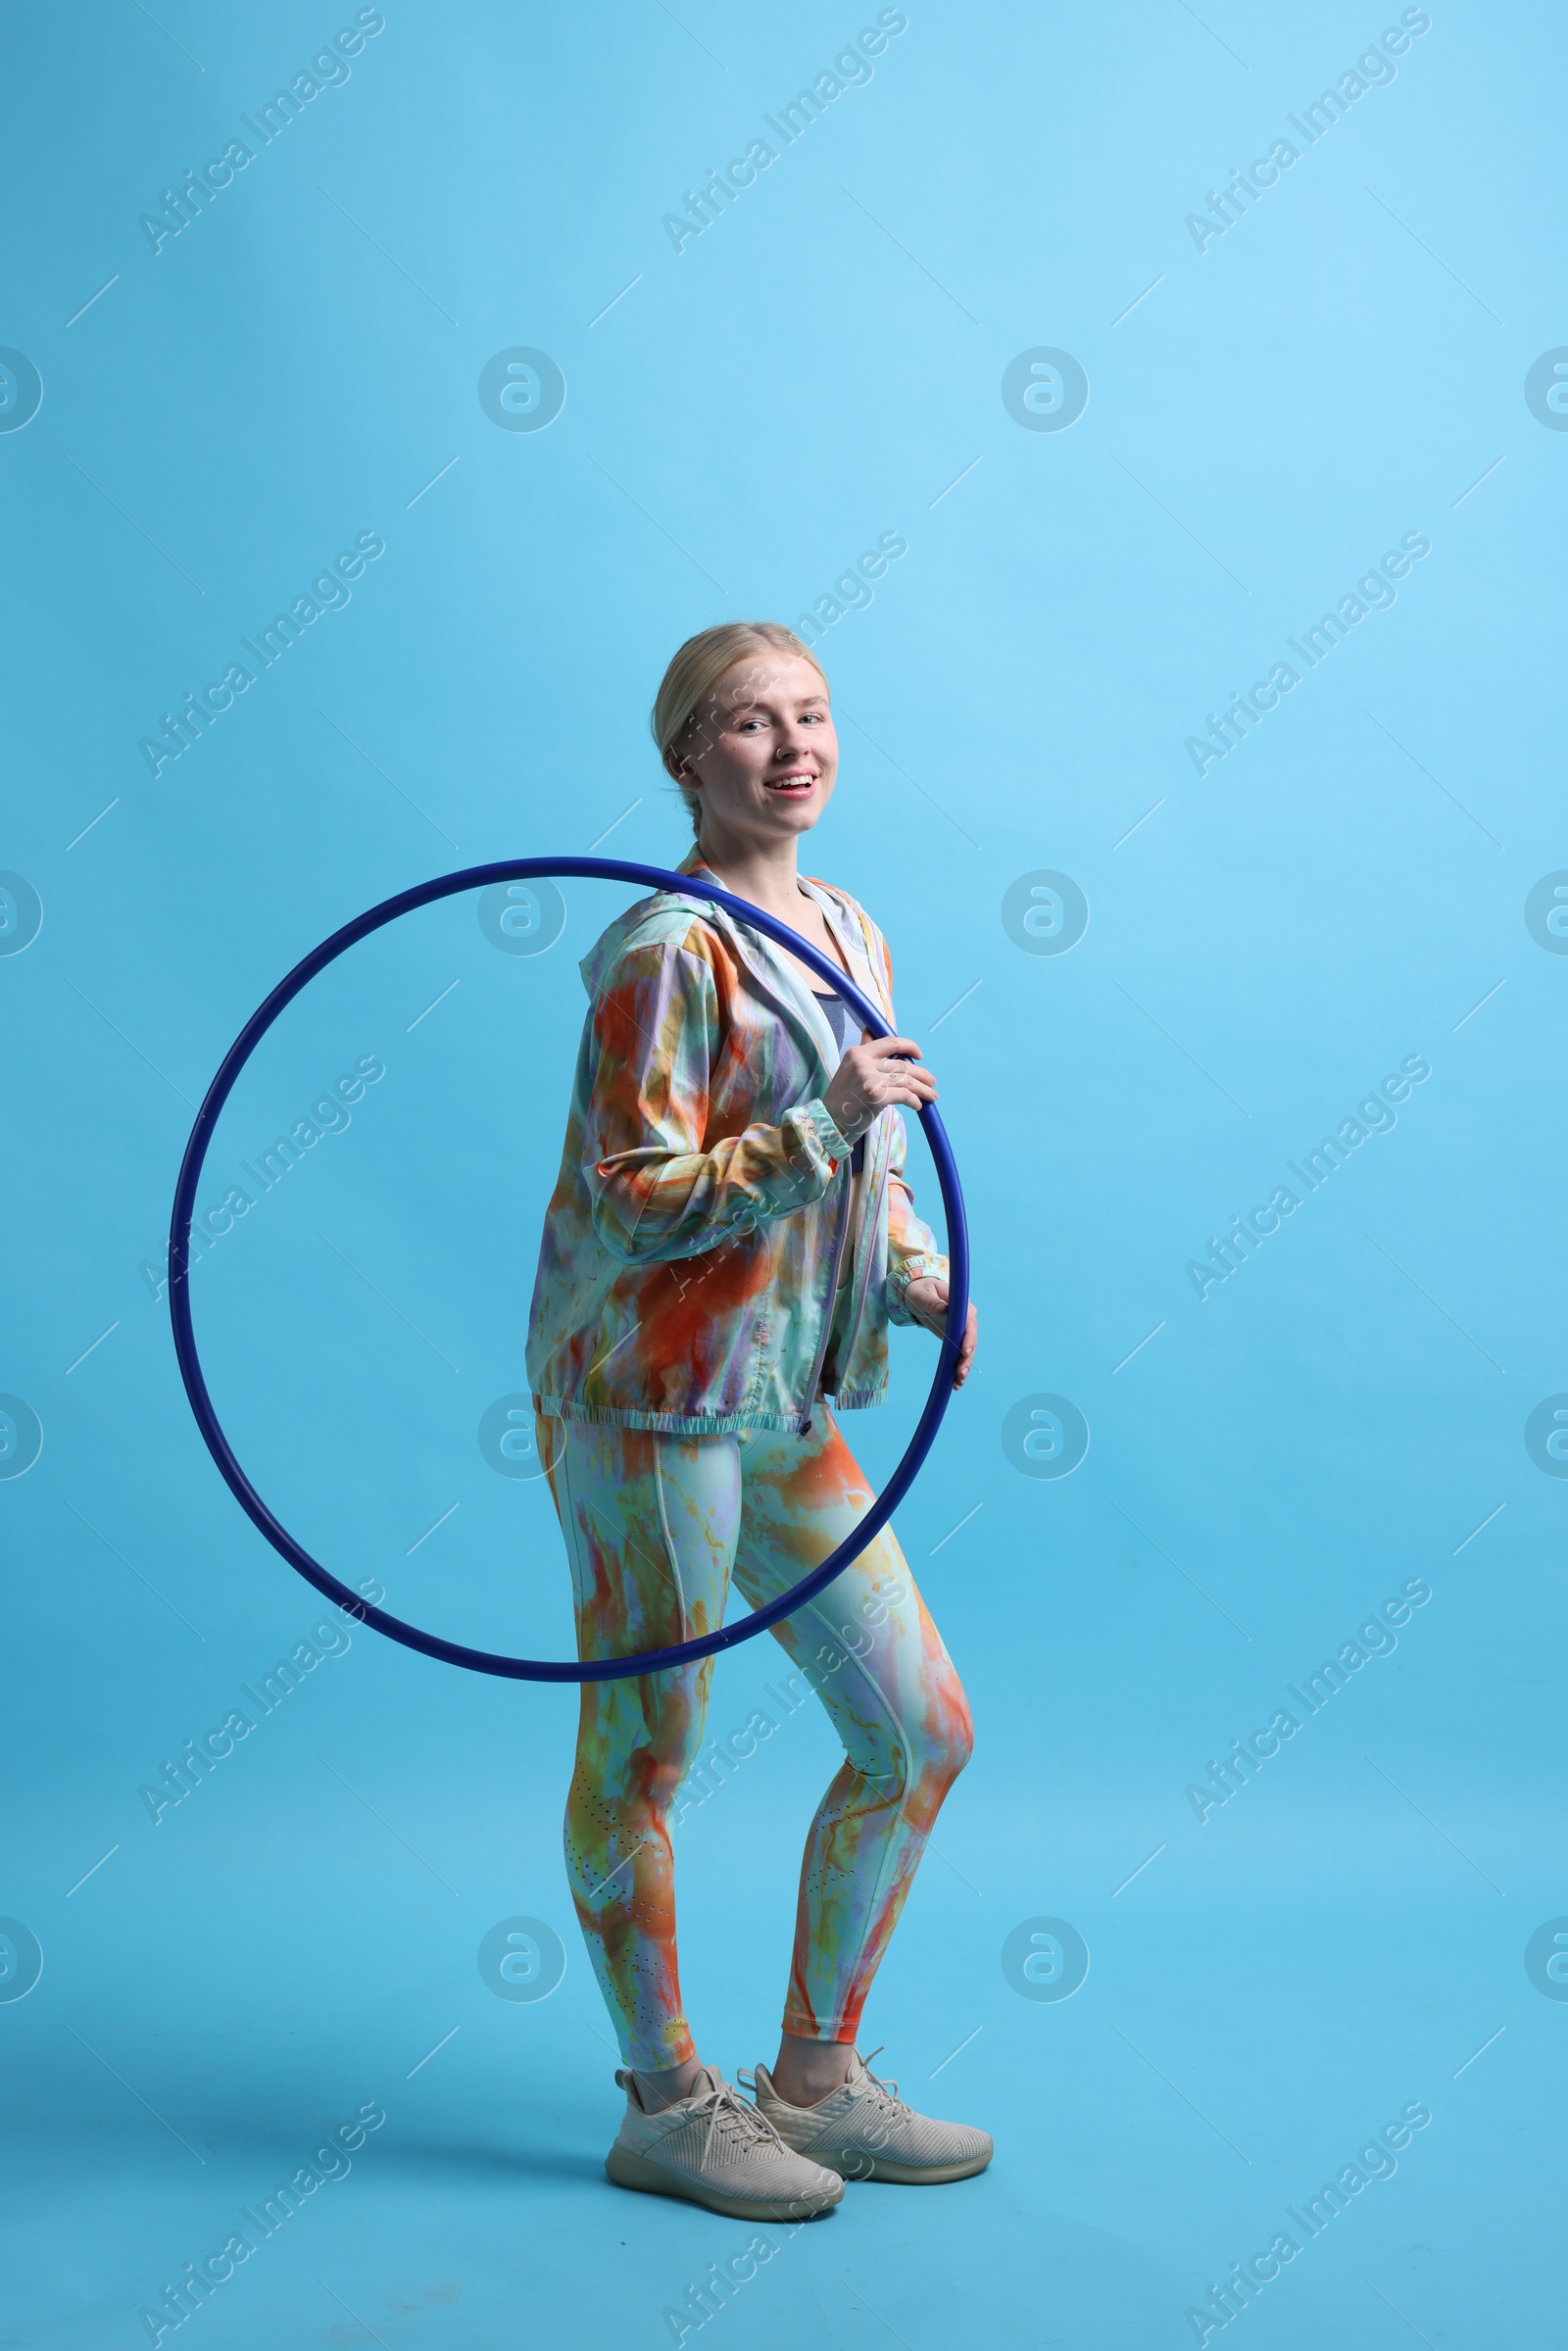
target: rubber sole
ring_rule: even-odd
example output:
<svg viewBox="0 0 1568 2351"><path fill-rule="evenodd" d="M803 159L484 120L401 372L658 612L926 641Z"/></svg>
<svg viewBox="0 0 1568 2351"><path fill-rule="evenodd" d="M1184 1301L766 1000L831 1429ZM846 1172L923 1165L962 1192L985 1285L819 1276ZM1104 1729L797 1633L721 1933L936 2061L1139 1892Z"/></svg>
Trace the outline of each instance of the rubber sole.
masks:
<svg viewBox="0 0 1568 2351"><path fill-rule="evenodd" d="M615 2145L605 2158L605 2170L612 2182L625 2188L687 2200L732 2219L780 2222L811 2219L837 2206L845 2192L841 2179L834 2192L803 2197L741 2199L704 2188L694 2180L685 2180L659 2165Z"/></svg>
<svg viewBox="0 0 1568 2351"><path fill-rule="evenodd" d="M871 2157L867 2169L842 2170L840 2176L847 2180L917 2185L949 2183L979 2175L989 2166L993 2156L989 2153L982 2158L945 2166L912 2167L901 2165L885 2158ZM827 2168L840 2169L837 2164Z"/></svg>

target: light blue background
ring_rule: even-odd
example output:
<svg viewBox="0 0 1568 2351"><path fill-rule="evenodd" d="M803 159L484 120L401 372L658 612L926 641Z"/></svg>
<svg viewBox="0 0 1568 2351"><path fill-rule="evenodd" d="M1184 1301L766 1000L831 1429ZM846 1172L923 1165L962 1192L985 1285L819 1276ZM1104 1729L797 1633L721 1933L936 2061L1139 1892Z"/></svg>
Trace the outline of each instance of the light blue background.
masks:
<svg viewBox="0 0 1568 2351"><path fill-rule="evenodd" d="M909 541L869 604L822 631L845 751L837 797L807 862L863 899L892 940L902 1016L936 1067L971 1212L981 1362L898 1527L972 1697L979 1736L876 1989L865 2035L916 2103L995 2131L993 2172L938 2197L861 2186L758 2275L720 2324L746 2346L1156 2345L1410 2100L1433 2122L1238 2321L1253 2348L1541 2341L1557 2319L1565 2006L1526 1977L1526 1940L1568 1907L1559 1825L1566 1487L1526 1454L1526 1415L1568 1384L1561 1254L1563 961L1526 931L1526 892L1568 859L1557 744L1565 438L1526 408L1526 369L1568 337L1560 272L1562 21L1546 7L1434 6L1430 31L1226 234L1200 252L1183 220L1394 22L1368 7L916 5L877 65L679 256L660 222L876 14L630 0L579 11L395 5L352 69L156 256L137 222L354 13L116 0L83 19L7 12L10 222L1 337L42 372L40 413L0 444L8 667L0 862L40 894L43 929L0 969L8 1051L7 1303L0 1382L41 1419L41 1458L4 1483L8 1834L0 1905L42 1942L42 1980L0 2013L20 2270L0 2342L107 2351L363 2100L388 2121L193 2320L207 2348L644 2344L746 2229L603 2181L620 2098L558 1853L574 1698L450 1672L361 1632L156 1828L136 1792L322 1616L235 1508L199 1444L149 1281L194 1104L240 1024L280 973L351 913L437 870L554 850L675 862L685 821L649 750L645 711L674 644L719 617L800 615L885 530ZM566 1653L567 1579L544 1487L494 1475L474 1435L487 1405L520 1387L528 1293L583 1003L575 963L626 894L572 885L564 939L538 959L500 955L457 900L368 943L286 1014L224 1111L213 1176L262 1150L360 1054L386 1076L196 1270L192 1297L216 1398L261 1490L336 1572L458 1639ZM728 2072L772 2050L803 1831L834 1757L825 1725L795 1718L682 1833L683 1964L706 2051ZM1183 743L1410 530L1433 551L1243 745L1200 779ZM1185 1790L1412 1576L1431 1602L1239 1796L1200 1825ZM1408 1054L1433 1074L1242 1270L1199 1300L1185 1266ZM137 743L364 531L385 556L156 781ZM541 2003L495 1998L475 1964L486 1932L525 1914L565 1937L565 1981ZM519 344L551 354L568 392L547 431L499 431L475 395L485 362ZM1007 363L1038 345L1072 353L1092 390L1070 430L1020 430L999 394ZM1002 927L1004 892L1039 868L1074 877L1092 919L1069 955L1025 955ZM1071 1398L1092 1442L1068 1479L1017 1475L1000 1430L1031 1394ZM1093 1955L1069 2001L1019 1998L1000 1961L1014 1927L1065 1919ZM898 1457L931 1367L928 1342L899 1334L895 1404L851 1426L873 1477ZM711 1728L743 1723L774 1666L769 1641L720 1661Z"/></svg>

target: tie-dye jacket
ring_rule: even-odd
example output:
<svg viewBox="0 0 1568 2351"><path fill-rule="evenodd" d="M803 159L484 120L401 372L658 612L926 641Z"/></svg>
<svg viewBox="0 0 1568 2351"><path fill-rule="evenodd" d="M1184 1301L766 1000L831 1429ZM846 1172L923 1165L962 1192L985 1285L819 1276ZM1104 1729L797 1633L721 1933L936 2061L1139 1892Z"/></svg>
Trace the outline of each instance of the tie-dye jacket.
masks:
<svg viewBox="0 0 1568 2351"><path fill-rule="evenodd" d="M919 1275L947 1276L948 1260L912 1206L902 1115L886 1108L868 1129L857 1231L849 1232L850 1149L823 1104L838 1047L807 981L769 941L711 903L666 891L642 900L611 926L579 966L589 995L559 1178L547 1213L530 1314L525 1366L536 1408L547 1415L684 1434L806 1427L825 1364L839 1407L878 1404L888 1390L887 1322L912 1323L903 1292ZM881 933L848 893L807 879L860 989L893 1022L891 963ZM681 869L716 879L692 851ZM849 1284L838 1290L842 1250L851 1250Z"/></svg>

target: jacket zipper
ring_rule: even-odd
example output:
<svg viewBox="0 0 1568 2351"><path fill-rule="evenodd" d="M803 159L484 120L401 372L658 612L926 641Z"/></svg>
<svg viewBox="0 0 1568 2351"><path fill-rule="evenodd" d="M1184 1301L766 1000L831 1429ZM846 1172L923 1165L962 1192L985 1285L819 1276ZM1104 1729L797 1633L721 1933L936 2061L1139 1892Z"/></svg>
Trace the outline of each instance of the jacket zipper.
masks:
<svg viewBox="0 0 1568 2351"><path fill-rule="evenodd" d="M828 1290L828 1303L823 1318L822 1335L808 1383L805 1413L798 1425L797 1433L804 1436L810 1431L818 1381L829 1343L837 1300L838 1279L848 1230L850 1205L853 1196L853 1178L848 1159L841 1163L845 1179L843 1201L836 1238Z"/></svg>
<svg viewBox="0 0 1568 2351"><path fill-rule="evenodd" d="M797 1429L801 1435L809 1433L819 1378L830 1340L837 1306L838 1280L854 1196L854 1176L846 1162L846 1185L845 1201L835 1248L827 1312L824 1321L823 1334L809 1383L806 1412ZM843 1363L847 1365L863 1307L870 1267L869 1248L859 1289L849 1321L844 1341ZM873 995L881 996L874 959L866 941L866 963L873 980ZM876 1210L874 1204L868 1216L862 1214L862 1232L868 1224L874 1233ZM882 1171L884 1185L887 1177L886 1159Z"/></svg>
<svg viewBox="0 0 1568 2351"><path fill-rule="evenodd" d="M878 1194L862 1216L862 1230L868 1237L865 1262L858 1295L844 1340L842 1368L847 1370L863 1309L869 1278L871 1255L869 1237L875 1234L882 1194L887 1189L888 1175L887 1153L884 1157Z"/></svg>
<svg viewBox="0 0 1568 2351"><path fill-rule="evenodd" d="M862 1217L862 1231L875 1235L883 1198L890 1190L891 1135L883 1136L883 1150L879 1191L866 1215ZM870 1273L870 1249L868 1242L865 1267L862 1272L859 1292L849 1323L844 1345L844 1366L847 1370L863 1310ZM871 975L875 994L881 999L890 1021L894 1019L893 1007L881 985L881 979L870 938L861 919L860 930L867 969Z"/></svg>

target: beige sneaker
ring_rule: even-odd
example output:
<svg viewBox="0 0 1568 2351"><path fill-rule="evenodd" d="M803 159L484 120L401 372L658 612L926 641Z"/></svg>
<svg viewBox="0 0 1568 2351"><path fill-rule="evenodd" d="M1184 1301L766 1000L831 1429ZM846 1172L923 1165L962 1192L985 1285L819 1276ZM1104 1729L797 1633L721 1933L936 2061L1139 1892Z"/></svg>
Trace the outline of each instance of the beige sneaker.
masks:
<svg viewBox="0 0 1568 2351"><path fill-rule="evenodd" d="M614 2080L627 2093L627 2113L604 2167L611 2180L624 2187L684 2198L733 2218L765 2221L806 2220L826 2211L843 2199L843 2182L837 2173L792 2150L753 2104L739 2096L714 2069L703 2068L688 2094L652 2114L643 2110L633 2072L618 2068Z"/></svg>
<svg viewBox="0 0 1568 2351"><path fill-rule="evenodd" d="M958 2180L982 2172L993 2158L993 2139L980 2129L922 2117L897 2097L897 2083L879 2081L857 2051L845 2085L814 2105L798 2109L779 2097L767 2069L759 2063L753 2082L742 2073L741 2083L754 2091L757 2109L788 2146L849 2180L871 2180L900 2184L934 2184Z"/></svg>

